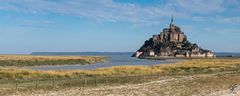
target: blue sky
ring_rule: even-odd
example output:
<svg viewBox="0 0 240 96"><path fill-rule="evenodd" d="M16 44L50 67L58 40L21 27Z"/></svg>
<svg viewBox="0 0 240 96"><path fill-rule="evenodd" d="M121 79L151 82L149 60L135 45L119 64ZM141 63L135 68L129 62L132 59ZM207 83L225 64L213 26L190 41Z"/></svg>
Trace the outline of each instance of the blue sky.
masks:
<svg viewBox="0 0 240 96"><path fill-rule="evenodd" d="M163 28L169 26L171 15L174 15L174 23L182 28L182 29L187 35L190 42L196 43L203 48L219 52L240 52L240 0L0 0L0 54L24 54L34 52L70 52L93 51L111 51L124 52L135 51L142 46L145 40L149 39L154 34L159 34Z"/></svg>

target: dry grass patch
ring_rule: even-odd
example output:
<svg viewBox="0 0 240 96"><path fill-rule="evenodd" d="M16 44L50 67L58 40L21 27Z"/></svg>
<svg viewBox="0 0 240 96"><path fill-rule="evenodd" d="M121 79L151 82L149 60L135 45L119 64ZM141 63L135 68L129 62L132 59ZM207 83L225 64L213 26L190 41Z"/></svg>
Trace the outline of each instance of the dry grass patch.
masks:
<svg viewBox="0 0 240 96"><path fill-rule="evenodd" d="M106 57L98 56L41 56L23 55L0 55L0 66L32 66L49 65L61 65L78 64L90 64L99 62L103 62L106 61Z"/></svg>

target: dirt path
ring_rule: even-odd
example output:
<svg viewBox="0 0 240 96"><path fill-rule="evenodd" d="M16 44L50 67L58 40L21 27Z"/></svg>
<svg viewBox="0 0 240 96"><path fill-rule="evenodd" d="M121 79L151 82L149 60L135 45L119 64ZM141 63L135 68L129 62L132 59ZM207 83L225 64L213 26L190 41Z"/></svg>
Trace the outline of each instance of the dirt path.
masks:
<svg viewBox="0 0 240 96"><path fill-rule="evenodd" d="M240 91L240 87L234 88L234 91L232 92L228 89L227 88L216 84L221 84L222 81L227 82L222 80L218 82L215 81L220 79L223 77L218 77L214 75L198 75L200 76L194 75L196 76L189 76L173 77L169 77L159 78L159 80L144 83L138 84L129 84L110 86L87 87L79 87L64 89L53 91L43 91L24 93L17 93L12 96L23 96L21 95L28 96L192 96L190 95L199 96L230 96L239 96ZM222 91L223 90L218 91L220 88L224 90ZM232 78L227 77L227 80ZM214 86L214 88L210 87Z"/></svg>
<svg viewBox="0 0 240 96"><path fill-rule="evenodd" d="M238 87L233 90L223 90L215 92L210 94L209 96L240 96L240 87Z"/></svg>

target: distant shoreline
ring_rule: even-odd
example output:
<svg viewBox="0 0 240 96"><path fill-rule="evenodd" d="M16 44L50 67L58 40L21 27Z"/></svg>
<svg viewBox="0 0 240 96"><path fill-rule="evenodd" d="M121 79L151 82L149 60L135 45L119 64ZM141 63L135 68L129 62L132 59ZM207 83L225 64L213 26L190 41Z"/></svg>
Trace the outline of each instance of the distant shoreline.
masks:
<svg viewBox="0 0 240 96"><path fill-rule="evenodd" d="M240 56L220 56L209 58L194 57L152 57L148 56L150 57L141 57L138 59L142 59L157 60L165 60L178 59L182 59L180 60L184 59L183 60L198 59L235 59L240 58Z"/></svg>
<svg viewBox="0 0 240 96"><path fill-rule="evenodd" d="M29 55L127 55L132 54L135 52L33 52Z"/></svg>
<svg viewBox="0 0 240 96"><path fill-rule="evenodd" d="M12 67L17 67L34 66L51 65L51 66L58 65L73 65L78 64L82 65L89 64L93 64L102 62L106 62L107 57L101 56L42 56L24 55L0 55L0 66L7 67L11 66Z"/></svg>

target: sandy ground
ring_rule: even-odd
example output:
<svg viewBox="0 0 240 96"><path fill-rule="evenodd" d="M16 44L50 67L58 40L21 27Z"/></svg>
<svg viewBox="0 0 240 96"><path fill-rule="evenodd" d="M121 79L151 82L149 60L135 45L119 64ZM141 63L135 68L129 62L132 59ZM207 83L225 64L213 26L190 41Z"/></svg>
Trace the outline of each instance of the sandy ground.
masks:
<svg viewBox="0 0 240 96"><path fill-rule="evenodd" d="M184 76L182 77L170 77L165 79L161 79L154 81L138 84L128 84L120 85L108 86L88 87L79 87L64 89L52 91L39 91L35 92L17 93L16 93L11 96L190 96L188 95L197 96L240 96L240 87L239 87L233 88L235 89L231 91L230 89L224 89L219 91L215 91L208 93L206 92L209 92L209 88L205 90L200 88L199 89L188 87L187 83L190 82L194 81L194 79L198 78L202 78L202 76L198 77L194 76ZM184 82L186 83L181 83Z"/></svg>
<svg viewBox="0 0 240 96"><path fill-rule="evenodd" d="M237 88L231 91L232 90L223 90L215 92L212 93L207 96L240 96L240 87L237 87Z"/></svg>

